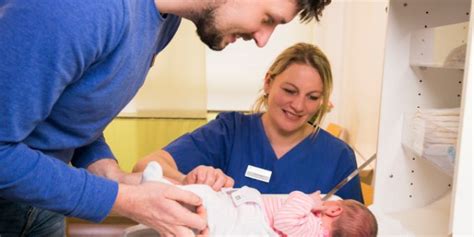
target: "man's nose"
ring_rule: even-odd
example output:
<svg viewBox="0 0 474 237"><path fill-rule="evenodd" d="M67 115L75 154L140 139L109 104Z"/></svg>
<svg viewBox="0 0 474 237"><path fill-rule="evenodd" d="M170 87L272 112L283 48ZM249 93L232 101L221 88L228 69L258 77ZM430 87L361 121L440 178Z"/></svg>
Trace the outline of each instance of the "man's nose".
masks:
<svg viewBox="0 0 474 237"><path fill-rule="evenodd" d="M258 47L264 47L267 43L276 26L268 26L258 31L253 34L253 38L255 42Z"/></svg>

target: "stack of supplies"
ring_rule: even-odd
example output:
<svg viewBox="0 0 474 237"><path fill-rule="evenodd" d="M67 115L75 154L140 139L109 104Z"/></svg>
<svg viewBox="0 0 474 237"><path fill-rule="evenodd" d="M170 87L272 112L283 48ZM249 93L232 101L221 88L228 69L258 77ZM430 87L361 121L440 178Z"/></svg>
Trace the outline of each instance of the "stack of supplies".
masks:
<svg viewBox="0 0 474 237"><path fill-rule="evenodd" d="M418 156L430 161L447 174L452 175L454 168L454 161L456 153L456 148L459 123L459 118L460 108L449 108L447 109L420 109L416 111L414 115L409 117L405 122L407 123L403 145L413 151Z"/></svg>

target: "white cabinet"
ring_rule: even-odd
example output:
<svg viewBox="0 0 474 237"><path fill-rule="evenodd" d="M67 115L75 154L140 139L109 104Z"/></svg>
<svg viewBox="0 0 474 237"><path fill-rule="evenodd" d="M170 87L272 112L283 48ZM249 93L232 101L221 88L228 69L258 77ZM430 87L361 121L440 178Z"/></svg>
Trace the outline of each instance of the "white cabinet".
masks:
<svg viewBox="0 0 474 237"><path fill-rule="evenodd" d="M427 236L472 235L472 144L472 115L472 111L468 105L472 103L471 77L469 73L472 26L470 22L471 0L391 0L389 9L382 89L378 144L377 150L378 156L376 168L374 204L371 208L378 218L380 229L380 236ZM411 151L402 147L403 135L404 115L412 114L421 109L439 109L460 107L460 118L455 145L456 149L453 175L448 175Z"/></svg>
<svg viewBox="0 0 474 237"><path fill-rule="evenodd" d="M458 23L436 27L430 27L426 26L426 28L412 32L411 34L410 59L410 65L417 67L431 67L449 69L463 69L465 62L467 41L467 37L469 22Z"/></svg>

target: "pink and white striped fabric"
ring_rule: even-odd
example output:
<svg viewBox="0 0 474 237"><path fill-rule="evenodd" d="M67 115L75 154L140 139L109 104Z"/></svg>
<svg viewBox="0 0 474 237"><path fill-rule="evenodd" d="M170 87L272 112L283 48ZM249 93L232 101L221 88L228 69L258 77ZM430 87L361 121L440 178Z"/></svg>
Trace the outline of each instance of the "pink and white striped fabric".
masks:
<svg viewBox="0 0 474 237"><path fill-rule="evenodd" d="M262 196L268 220L273 229L282 236L286 236L290 237L294 236L303 237L325 237L329 236L329 232L323 227L321 218L319 213L310 212L313 206L313 200L307 195L298 191L294 191L286 197Z"/></svg>

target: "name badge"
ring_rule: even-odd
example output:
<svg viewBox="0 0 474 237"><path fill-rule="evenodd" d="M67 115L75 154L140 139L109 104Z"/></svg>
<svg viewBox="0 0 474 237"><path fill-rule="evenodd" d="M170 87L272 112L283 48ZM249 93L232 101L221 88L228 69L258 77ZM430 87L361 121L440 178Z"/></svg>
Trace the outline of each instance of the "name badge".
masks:
<svg viewBox="0 0 474 237"><path fill-rule="evenodd" d="M271 177L272 172L271 171L256 167L249 165L248 166L245 175L246 177L254 179L268 183Z"/></svg>

